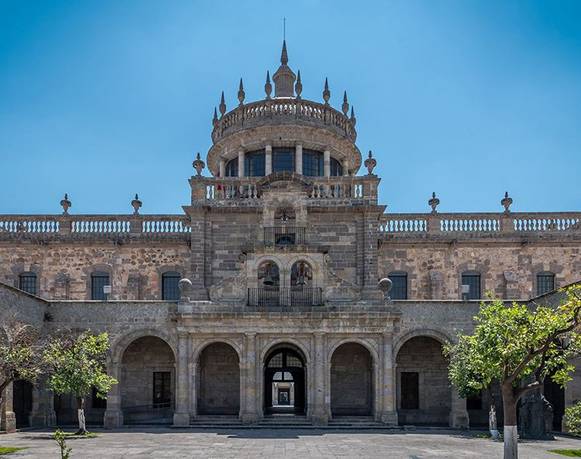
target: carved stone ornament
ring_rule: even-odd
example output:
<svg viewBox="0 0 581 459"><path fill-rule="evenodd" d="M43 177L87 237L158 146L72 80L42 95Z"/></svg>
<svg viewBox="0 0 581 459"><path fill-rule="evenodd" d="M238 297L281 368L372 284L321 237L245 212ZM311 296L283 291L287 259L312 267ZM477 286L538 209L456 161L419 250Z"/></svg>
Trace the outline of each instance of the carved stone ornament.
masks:
<svg viewBox="0 0 581 459"><path fill-rule="evenodd" d="M434 191L432 194L432 197L428 202L432 210L432 214L436 214L437 212L437 207L440 203L440 202L439 198L436 197L436 193Z"/></svg>
<svg viewBox="0 0 581 459"><path fill-rule="evenodd" d="M377 162L373 156L371 149L368 154L368 158L364 161L364 165L367 169L368 171L368 175L372 175L373 171L377 164Z"/></svg>
<svg viewBox="0 0 581 459"><path fill-rule="evenodd" d="M501 206L502 204L505 210L503 211L508 214L509 212L510 214L510 207L513 202L513 199L509 197L508 191L507 193L506 191L504 197L501 201Z"/></svg>
<svg viewBox="0 0 581 459"><path fill-rule="evenodd" d="M196 158L193 162L192 164L197 173L197 176L200 177L203 169L205 168L205 164L203 160L202 160L199 152L198 151Z"/></svg>
<svg viewBox="0 0 581 459"><path fill-rule="evenodd" d="M68 210L72 205L71 201L69 200L68 195L69 194L65 193L64 197L60 202L60 204L64 210L63 215L68 215Z"/></svg>
<svg viewBox="0 0 581 459"><path fill-rule="evenodd" d="M138 215L139 214L139 210L142 206L142 202L139 198L137 192L135 196L135 197L131 202L131 206L133 207L134 211L134 215Z"/></svg>

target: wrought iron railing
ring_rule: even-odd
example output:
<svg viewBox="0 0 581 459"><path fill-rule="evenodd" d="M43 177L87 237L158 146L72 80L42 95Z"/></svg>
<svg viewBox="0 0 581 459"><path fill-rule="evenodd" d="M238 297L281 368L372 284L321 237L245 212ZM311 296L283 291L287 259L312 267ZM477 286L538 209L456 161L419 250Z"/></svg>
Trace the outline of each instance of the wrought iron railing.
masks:
<svg viewBox="0 0 581 459"><path fill-rule="evenodd" d="M258 288L249 288L248 293L248 305L260 307L310 306L318 306L323 304L322 289L317 287L293 287L291 288L262 287Z"/></svg>
<svg viewBox="0 0 581 459"><path fill-rule="evenodd" d="M273 227L264 227L264 242L266 246L270 246L281 247L299 245L306 243L306 227L286 226L277 226Z"/></svg>

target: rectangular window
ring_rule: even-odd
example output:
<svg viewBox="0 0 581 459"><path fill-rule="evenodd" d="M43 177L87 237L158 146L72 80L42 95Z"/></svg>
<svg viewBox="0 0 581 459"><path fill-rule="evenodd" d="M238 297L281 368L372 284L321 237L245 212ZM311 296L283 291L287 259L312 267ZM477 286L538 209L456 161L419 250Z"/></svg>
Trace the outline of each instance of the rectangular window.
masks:
<svg viewBox="0 0 581 459"><path fill-rule="evenodd" d="M411 410L415 409L419 409L419 373L415 372L401 372L401 409Z"/></svg>
<svg viewBox="0 0 581 459"><path fill-rule="evenodd" d="M178 273L164 273L162 276L162 299L166 301L178 301L180 297L179 286L179 280L181 279L181 275Z"/></svg>
<svg viewBox="0 0 581 459"><path fill-rule="evenodd" d="M407 299L407 274L402 273L400 274L389 274L388 277L392 282L392 287L389 293L390 298L394 300L403 300Z"/></svg>
<svg viewBox="0 0 581 459"><path fill-rule="evenodd" d="M110 285L110 279L108 274L104 273L97 274L93 274L91 277L91 300L98 300L103 301L107 299L104 290L104 286Z"/></svg>
<svg viewBox="0 0 581 459"><path fill-rule="evenodd" d="M166 371L162 372L153 372L153 406L160 408L165 407L169 407L171 403L171 373Z"/></svg>
<svg viewBox="0 0 581 459"><path fill-rule="evenodd" d="M290 150L282 149L280 150L274 150L273 153L272 162L273 172L294 172L294 162L295 152Z"/></svg>
<svg viewBox="0 0 581 459"><path fill-rule="evenodd" d="M555 287L554 276L552 273L543 273L537 275L537 295L542 295L549 292L553 291Z"/></svg>
<svg viewBox="0 0 581 459"><path fill-rule="evenodd" d="M324 168L323 154L319 152L307 150L303 150L303 175L308 176L323 176Z"/></svg>
<svg viewBox="0 0 581 459"><path fill-rule="evenodd" d="M99 397L97 395L97 391L93 386L92 390L91 401L91 407L95 409L106 409L107 405L107 400Z"/></svg>
<svg viewBox="0 0 581 459"><path fill-rule="evenodd" d="M35 273L24 273L19 276L19 289L28 293L35 295L37 294L36 283L37 278Z"/></svg>
<svg viewBox="0 0 581 459"><path fill-rule="evenodd" d="M265 155L264 151L259 151L261 152L247 153L245 156L245 175L249 177L259 177L265 175Z"/></svg>
<svg viewBox="0 0 581 459"><path fill-rule="evenodd" d="M468 290L466 293L463 289L462 294L462 299L472 300L481 299L481 279L479 274L462 274L462 285L468 285Z"/></svg>

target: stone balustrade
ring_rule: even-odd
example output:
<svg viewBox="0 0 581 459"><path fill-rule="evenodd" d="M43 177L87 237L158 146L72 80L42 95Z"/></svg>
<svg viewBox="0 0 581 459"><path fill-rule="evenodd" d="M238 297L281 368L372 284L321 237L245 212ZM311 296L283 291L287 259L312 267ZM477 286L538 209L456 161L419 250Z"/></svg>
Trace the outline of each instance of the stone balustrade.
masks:
<svg viewBox="0 0 581 459"><path fill-rule="evenodd" d="M228 177L224 178L202 177L193 177L190 181L192 188L192 202L207 205L224 203L251 202L260 200L264 191L270 189L269 185L264 183L269 177ZM309 177L300 176L300 184L306 193L309 200L347 200L364 201L377 204L377 185L379 181L376 176L366 176ZM289 182L293 180L294 174L289 174Z"/></svg>
<svg viewBox="0 0 581 459"><path fill-rule="evenodd" d="M380 235L392 237L403 236L412 237L424 234L459 235L532 234L544 233L551 234L576 234L581 235L581 212L540 213L509 212L511 213L460 213L400 214L385 214L380 221L379 229Z"/></svg>
<svg viewBox="0 0 581 459"><path fill-rule="evenodd" d="M188 217L181 215L138 215L0 215L0 239L6 236L18 235L23 236L46 235L51 234L56 235L79 236L106 236L117 235L170 236L187 234L191 232Z"/></svg>
<svg viewBox="0 0 581 459"><path fill-rule="evenodd" d="M242 105L223 115L215 124L212 134L212 139L214 143L231 134L241 130L267 124L271 122L278 125L288 123L309 125L317 127L324 127L355 142L356 136L355 124L353 120L328 105L302 99L277 99L263 100Z"/></svg>

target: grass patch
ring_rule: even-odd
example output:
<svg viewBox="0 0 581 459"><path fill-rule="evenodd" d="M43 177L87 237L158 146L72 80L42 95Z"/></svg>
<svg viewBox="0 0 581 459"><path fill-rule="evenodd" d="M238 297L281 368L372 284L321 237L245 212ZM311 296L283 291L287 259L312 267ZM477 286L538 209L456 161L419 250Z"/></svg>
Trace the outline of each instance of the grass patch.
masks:
<svg viewBox="0 0 581 459"><path fill-rule="evenodd" d="M26 449L22 447L0 447L0 455L8 455L21 450Z"/></svg>
<svg viewBox="0 0 581 459"><path fill-rule="evenodd" d="M550 452L564 456L569 457L581 457L581 449L558 449L554 450L549 450L549 453Z"/></svg>

